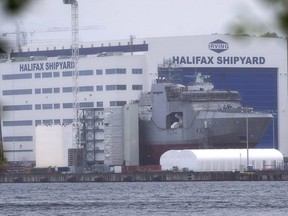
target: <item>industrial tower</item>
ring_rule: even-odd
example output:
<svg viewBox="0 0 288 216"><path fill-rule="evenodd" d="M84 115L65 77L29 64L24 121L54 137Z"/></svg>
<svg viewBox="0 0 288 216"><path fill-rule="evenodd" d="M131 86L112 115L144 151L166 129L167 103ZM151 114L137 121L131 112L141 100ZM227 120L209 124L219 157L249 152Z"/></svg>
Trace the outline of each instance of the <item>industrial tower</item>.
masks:
<svg viewBox="0 0 288 216"><path fill-rule="evenodd" d="M78 114L79 105L78 98L78 94L79 90L78 81L79 72L78 68L79 54L79 25L78 8L78 4L77 0L63 0L64 5L65 4L70 4L71 6L71 21L72 39L72 43L71 47L72 51L72 60L74 64L74 67L72 72L73 74L73 87L72 85L73 93L73 112L72 135L72 142L73 148L72 152L73 156L73 161L71 165L76 166L82 165L83 159L84 158L80 156L82 151L81 152L80 137L80 122Z"/></svg>

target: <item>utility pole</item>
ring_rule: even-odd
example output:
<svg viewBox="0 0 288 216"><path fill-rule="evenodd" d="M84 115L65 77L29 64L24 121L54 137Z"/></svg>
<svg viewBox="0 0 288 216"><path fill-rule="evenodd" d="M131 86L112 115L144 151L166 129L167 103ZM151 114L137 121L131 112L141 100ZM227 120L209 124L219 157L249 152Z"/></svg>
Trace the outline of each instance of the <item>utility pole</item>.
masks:
<svg viewBox="0 0 288 216"><path fill-rule="evenodd" d="M247 155L247 168L249 168L249 130L248 126L249 128L248 118L247 109L246 111L246 141Z"/></svg>
<svg viewBox="0 0 288 216"><path fill-rule="evenodd" d="M64 5L65 4L70 4L71 6L71 19L72 41L72 60L74 64L74 67L72 72L73 76L73 85L72 89L73 93L73 113L72 134L72 142L74 150L74 166L78 166L79 152L81 146L80 145L80 120L78 114L79 105L78 98L78 94L79 90L78 81L79 72L78 68L79 54L79 25L78 8L78 4L77 0L63 0Z"/></svg>
<svg viewBox="0 0 288 216"><path fill-rule="evenodd" d="M133 54L133 39L135 39L135 35L130 35L130 50L132 56Z"/></svg>

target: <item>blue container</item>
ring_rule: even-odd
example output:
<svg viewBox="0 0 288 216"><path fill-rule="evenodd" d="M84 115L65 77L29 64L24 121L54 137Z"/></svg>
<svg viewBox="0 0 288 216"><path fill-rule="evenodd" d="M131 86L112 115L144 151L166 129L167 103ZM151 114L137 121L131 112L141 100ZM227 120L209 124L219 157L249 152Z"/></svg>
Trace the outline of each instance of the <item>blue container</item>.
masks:
<svg viewBox="0 0 288 216"><path fill-rule="evenodd" d="M248 171L253 171L253 166L251 165L250 164L247 168Z"/></svg>

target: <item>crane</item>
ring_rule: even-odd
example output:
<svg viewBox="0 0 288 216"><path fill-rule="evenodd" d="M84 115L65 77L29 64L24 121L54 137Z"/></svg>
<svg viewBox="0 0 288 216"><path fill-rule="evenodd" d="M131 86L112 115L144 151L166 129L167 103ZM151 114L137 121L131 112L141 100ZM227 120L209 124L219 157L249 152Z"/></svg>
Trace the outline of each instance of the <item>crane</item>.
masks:
<svg viewBox="0 0 288 216"><path fill-rule="evenodd" d="M15 35L16 37L16 41L17 49L20 51L22 47L30 43L36 42L41 43L54 43L52 44L59 43L67 43L67 40L63 39L64 40L60 40L59 38L52 40L54 39L35 39L37 40L32 39L33 34L46 33L62 32L71 31L71 27L55 27L35 29L29 29L25 31L21 29L21 25L19 22L15 22L15 31L2 33L2 36L6 37L10 35ZM82 30L86 30L103 29L106 27L102 25L91 25L89 26L85 26L79 27L79 31Z"/></svg>
<svg viewBox="0 0 288 216"><path fill-rule="evenodd" d="M20 26L20 25L17 21L15 24L15 28L16 28L15 32L7 32L2 34L2 36L6 36L5 37L9 35L10 34L15 34L16 36L16 41L17 47L19 51L21 50L21 46L26 45L27 43L27 32L21 31Z"/></svg>
<svg viewBox="0 0 288 216"><path fill-rule="evenodd" d="M72 43L72 60L74 63L73 76L73 113L72 134L72 143L74 151L73 155L74 157L74 166L77 167L80 161L78 161L79 153L79 149L81 148L80 143L80 120L78 114L79 105L78 98L78 94L79 90L78 81L79 72L78 68L79 54L79 25L78 8L78 4L77 0L63 0L64 5L65 4L70 4L71 6L71 21Z"/></svg>

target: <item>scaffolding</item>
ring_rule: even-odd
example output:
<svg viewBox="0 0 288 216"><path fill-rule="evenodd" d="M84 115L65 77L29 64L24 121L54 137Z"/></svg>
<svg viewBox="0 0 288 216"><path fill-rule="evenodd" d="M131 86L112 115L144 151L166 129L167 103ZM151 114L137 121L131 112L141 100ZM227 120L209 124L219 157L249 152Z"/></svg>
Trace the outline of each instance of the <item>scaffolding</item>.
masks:
<svg viewBox="0 0 288 216"><path fill-rule="evenodd" d="M89 166L91 166L97 164L102 164L104 163L103 159L99 156L100 153L104 154L103 146L104 138L103 119L104 109L102 108L94 108L90 109L81 109L79 110L79 114L81 125L81 130L80 135L81 145L83 146L84 150L84 156L85 164Z"/></svg>

